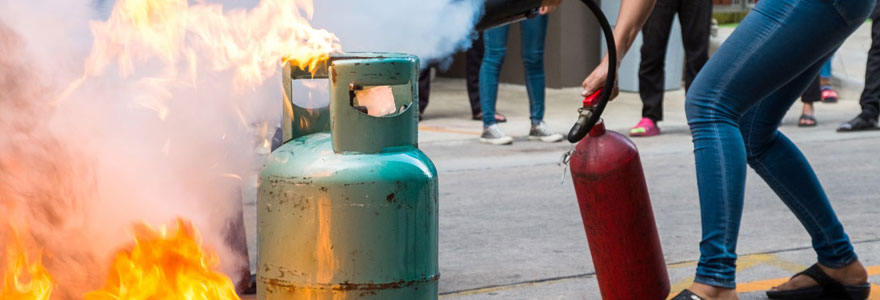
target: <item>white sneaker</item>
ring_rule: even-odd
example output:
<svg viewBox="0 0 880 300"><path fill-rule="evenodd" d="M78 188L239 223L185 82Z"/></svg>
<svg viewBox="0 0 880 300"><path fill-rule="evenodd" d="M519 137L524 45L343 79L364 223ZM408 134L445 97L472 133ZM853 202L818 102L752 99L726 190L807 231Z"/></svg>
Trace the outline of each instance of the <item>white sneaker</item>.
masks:
<svg viewBox="0 0 880 300"><path fill-rule="evenodd" d="M558 142L563 139L563 135L559 133L552 132L546 124L542 121L536 125L532 125L529 135L529 140L539 140L545 142Z"/></svg>
<svg viewBox="0 0 880 300"><path fill-rule="evenodd" d="M497 124L493 124L488 127L484 128L483 132L480 139L480 142L495 145L503 145L512 144L513 140L511 136L506 135L502 132Z"/></svg>

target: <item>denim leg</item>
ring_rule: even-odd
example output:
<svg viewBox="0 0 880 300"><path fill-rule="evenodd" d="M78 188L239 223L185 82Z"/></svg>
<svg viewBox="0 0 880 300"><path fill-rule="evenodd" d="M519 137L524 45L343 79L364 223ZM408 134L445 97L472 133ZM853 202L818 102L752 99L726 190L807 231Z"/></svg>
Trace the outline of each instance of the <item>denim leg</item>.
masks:
<svg viewBox="0 0 880 300"><path fill-rule="evenodd" d="M497 123L494 117L495 116L500 70L502 64L505 58L509 25L491 29L484 31L484 42L485 50L483 60L480 67L479 84L479 88L481 107L483 114L483 123L484 127Z"/></svg>
<svg viewBox="0 0 880 300"><path fill-rule="evenodd" d="M804 89L807 82L791 96L771 98L776 92L785 87L829 56L866 17L873 0L838 0L822 1L800 0L762 0L707 63L687 93L686 112L693 136L703 235L700 245L701 256L697 268L696 282L727 288L735 288L736 246L743 205L747 157L746 144L740 131L740 121L745 113L759 103L781 110L787 109ZM757 130L775 130L778 125L778 120L761 124ZM790 147L778 151L793 155ZM818 43L814 36L824 36ZM798 171L778 170L785 173Z"/></svg>
<svg viewBox="0 0 880 300"><path fill-rule="evenodd" d="M530 106L530 120L533 125L540 123L543 119L545 110L545 81L544 58L544 49L547 25L549 17L545 15L529 19L521 22L522 58L524 64L525 76L525 80Z"/></svg>
<svg viewBox="0 0 880 300"><path fill-rule="evenodd" d="M832 64L831 60L833 57L832 55L822 66L820 72L820 77L823 78L831 78L832 74Z"/></svg>
<svg viewBox="0 0 880 300"><path fill-rule="evenodd" d="M815 173L804 155L786 136L779 132L777 128L788 109L802 91L816 79L816 74L822 65L821 61L791 82L757 104L742 116L740 126L746 148L748 163L776 193L796 216L811 236L813 248L817 253L819 262L829 267L840 268L858 259L851 243L835 213Z"/></svg>

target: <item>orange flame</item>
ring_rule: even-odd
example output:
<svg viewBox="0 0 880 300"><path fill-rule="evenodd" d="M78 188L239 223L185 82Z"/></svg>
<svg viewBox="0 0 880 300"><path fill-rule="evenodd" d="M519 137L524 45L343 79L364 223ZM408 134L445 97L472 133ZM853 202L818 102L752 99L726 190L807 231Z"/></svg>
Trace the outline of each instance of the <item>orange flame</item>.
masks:
<svg viewBox="0 0 880 300"><path fill-rule="evenodd" d="M116 64L123 77L131 75L140 63L159 61L162 68L159 75L144 84L163 94L173 82L194 82L200 68L215 72L233 71L237 86L254 87L275 74L281 64L289 63L293 66L314 71L315 67L328 59L330 54L341 51L338 37L327 31L314 28L309 24L314 12L313 0L263 0L251 10L225 10L221 5L183 0L118 0L106 22L92 22L91 27L94 38L91 53L86 61L84 76L75 81L56 99L55 104L70 96L87 78L101 75L107 67ZM162 114L165 105L152 99L141 104Z"/></svg>
<svg viewBox="0 0 880 300"><path fill-rule="evenodd" d="M215 270L219 262L217 255L213 252L202 247L197 233L187 221L178 220L176 229L170 231L166 228L153 229L145 225L135 226L135 245L132 249L120 251L116 256L112 270L103 289L86 294L85 300L154 299L219 300L238 300L232 281L221 273Z"/></svg>
<svg viewBox="0 0 880 300"><path fill-rule="evenodd" d="M116 60L123 74L131 74L137 60L159 58L171 69L184 60L191 73L196 71L198 57L207 58L212 64L212 70L234 69L237 78L249 83L259 83L268 74L274 74L279 64L286 62L302 68L315 65L328 58L329 53L341 50L337 37L330 32L314 29L309 23L314 11L313 0L263 0L251 11L235 10L225 12L221 5L201 3L190 5L187 0L121 0L115 6L108 21L91 25L95 38L92 53L87 62L87 74L98 73L112 61Z"/></svg>
<svg viewBox="0 0 880 300"><path fill-rule="evenodd" d="M0 288L0 299L31 300L48 300L54 287L53 279L42 264L41 255L39 255L35 261L31 261L16 232L12 229L13 241L6 247L6 268L3 272L3 282Z"/></svg>

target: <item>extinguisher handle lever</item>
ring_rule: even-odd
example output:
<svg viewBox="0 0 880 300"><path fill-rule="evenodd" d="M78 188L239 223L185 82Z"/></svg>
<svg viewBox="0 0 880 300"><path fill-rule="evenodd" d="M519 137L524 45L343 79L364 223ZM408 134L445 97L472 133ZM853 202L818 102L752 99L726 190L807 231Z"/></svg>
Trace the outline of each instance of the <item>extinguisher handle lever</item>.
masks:
<svg viewBox="0 0 880 300"><path fill-rule="evenodd" d="M600 100L600 97L603 91L603 88L599 88L597 91L592 94L585 97L583 101L583 108L590 107L597 105Z"/></svg>

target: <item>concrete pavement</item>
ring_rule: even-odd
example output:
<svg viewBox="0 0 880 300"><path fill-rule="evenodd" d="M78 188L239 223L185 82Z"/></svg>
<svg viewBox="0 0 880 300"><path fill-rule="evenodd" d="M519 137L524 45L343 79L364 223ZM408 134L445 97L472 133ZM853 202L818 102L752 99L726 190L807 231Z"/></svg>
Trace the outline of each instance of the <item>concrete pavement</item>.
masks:
<svg viewBox="0 0 880 300"><path fill-rule="evenodd" d="M600 299L594 270L570 179L556 163L569 147L567 143L547 144L525 140L529 128L527 100L523 86L501 85L498 107L511 121L500 125L504 131L518 138L512 146L491 146L477 143L482 124L470 120L464 81L440 78L434 81L430 103L420 128L420 146L437 165L440 182L440 290L442 299ZM870 30L864 25L843 47L834 62L835 73L841 86L839 104L816 104L819 126L814 128L796 128L801 105L796 103L783 122L781 130L798 144L812 163L865 264L872 267L872 282L880 284L880 217L877 150L880 132L842 134L834 132L837 125L854 117L859 112L858 101L867 50L870 43ZM665 121L660 124L663 134L658 137L634 139L640 150L674 294L692 281L700 234L700 218L691 141L683 110L684 91L667 92L665 104ZM762 291L815 262L809 237L796 219L760 178L751 169L748 177L745 206L738 248L740 254L738 280L742 299L764 299ZM547 90L547 123L558 132L566 132L576 117L579 89ZM609 106L604 117L609 129L625 132L640 118L641 104L637 94L624 93ZM880 299L880 286L876 286L871 299Z"/></svg>

